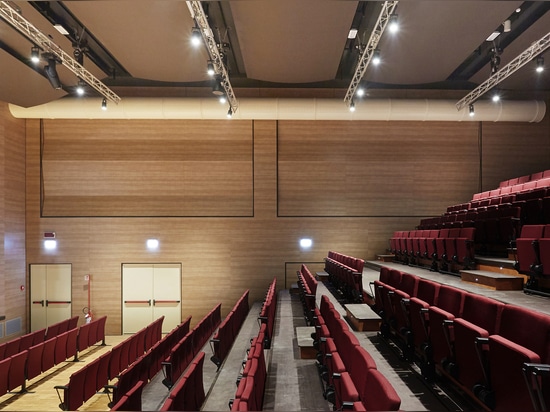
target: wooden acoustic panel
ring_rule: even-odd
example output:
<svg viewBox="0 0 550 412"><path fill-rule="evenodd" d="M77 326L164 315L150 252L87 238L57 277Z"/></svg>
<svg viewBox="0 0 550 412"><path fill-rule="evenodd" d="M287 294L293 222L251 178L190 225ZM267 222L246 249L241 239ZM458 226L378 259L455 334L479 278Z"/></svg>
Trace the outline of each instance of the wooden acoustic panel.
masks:
<svg viewBox="0 0 550 412"><path fill-rule="evenodd" d="M520 123L483 123L482 167L483 185L480 191L490 190L498 187L501 181L550 169L550 136L549 131L550 121L548 114L542 122L530 124Z"/></svg>
<svg viewBox="0 0 550 412"><path fill-rule="evenodd" d="M42 215L51 217L102 216L169 216L240 217L253 215L253 156L252 125L250 121L222 121L132 120L126 121L44 120L42 139Z"/></svg>
<svg viewBox="0 0 550 412"><path fill-rule="evenodd" d="M448 205L459 199L468 200L478 185L478 124L470 122L461 123L439 122L371 122L321 121L280 121L278 131L278 216L379 216L426 216L438 214Z"/></svg>
<svg viewBox="0 0 550 412"><path fill-rule="evenodd" d="M25 287L26 283L25 216L25 120L13 118L9 113L8 105L0 102L0 238L2 242L0 249L0 287L2 291L0 298L0 316L5 316L6 321L21 319L21 328L19 335L25 332L27 323L25 299L26 295ZM4 341L15 337L15 334L4 336Z"/></svg>

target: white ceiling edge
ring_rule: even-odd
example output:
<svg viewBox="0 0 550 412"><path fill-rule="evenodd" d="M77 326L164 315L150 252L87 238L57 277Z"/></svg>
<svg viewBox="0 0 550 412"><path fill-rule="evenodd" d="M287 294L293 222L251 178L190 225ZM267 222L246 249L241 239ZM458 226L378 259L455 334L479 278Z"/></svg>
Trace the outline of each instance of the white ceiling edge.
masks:
<svg viewBox="0 0 550 412"><path fill-rule="evenodd" d="M447 121L452 122L475 121L498 122L540 122L546 115L546 103L540 100L502 100L496 103L489 101L480 101L475 103L475 116L469 116L467 107L458 112L455 100L423 99L367 99L355 102L356 110L351 113L342 99L288 98L240 98L238 110L233 115L232 119L261 120L344 120L357 121L361 120L380 121ZM9 103L9 109L14 118L77 119L227 119L228 104L220 104L216 98L123 98L117 105L109 101L107 110L101 110L101 98L64 98L41 105L25 108Z"/></svg>

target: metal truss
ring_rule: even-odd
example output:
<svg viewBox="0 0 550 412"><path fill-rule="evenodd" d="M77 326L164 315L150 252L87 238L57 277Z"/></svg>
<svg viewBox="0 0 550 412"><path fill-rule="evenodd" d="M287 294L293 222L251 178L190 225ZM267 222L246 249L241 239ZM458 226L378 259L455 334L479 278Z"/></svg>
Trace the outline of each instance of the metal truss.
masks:
<svg viewBox="0 0 550 412"><path fill-rule="evenodd" d="M354 95L363 77L377 47L381 37L385 30L390 18L398 3L398 1L385 1L382 6L382 8L377 21L366 46L361 55L353 77L345 95L344 102L350 107Z"/></svg>
<svg viewBox="0 0 550 412"><path fill-rule="evenodd" d="M52 54L62 64L81 79L107 99L117 104L122 99L91 73L64 51L47 36L40 31L28 21L21 16L18 11L13 8L5 1L0 1L0 17L26 37L37 46L46 52Z"/></svg>
<svg viewBox="0 0 550 412"><path fill-rule="evenodd" d="M186 1L187 5L190 11L192 17L200 30L203 39L207 48L208 53L216 74L219 78L222 86L225 92L226 97L230 107L231 114L235 113L238 107L238 103L234 93L229 79L229 75L222 56L220 50L219 46L210 27L200 1Z"/></svg>
<svg viewBox="0 0 550 412"><path fill-rule="evenodd" d="M495 73L466 96L456 103L457 110L460 110L474 102L485 93L505 79L550 47L550 32L540 39L531 44L531 46L525 50L505 66Z"/></svg>

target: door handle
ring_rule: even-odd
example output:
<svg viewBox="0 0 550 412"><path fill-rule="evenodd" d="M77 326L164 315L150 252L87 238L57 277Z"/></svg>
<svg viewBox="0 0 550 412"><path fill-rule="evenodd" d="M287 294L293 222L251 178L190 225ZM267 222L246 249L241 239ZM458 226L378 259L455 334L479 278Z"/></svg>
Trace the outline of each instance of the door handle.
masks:
<svg viewBox="0 0 550 412"><path fill-rule="evenodd" d="M44 300L40 300L38 301L34 301L31 303L36 304L41 304L42 307L44 307Z"/></svg>
<svg viewBox="0 0 550 412"><path fill-rule="evenodd" d="M180 301L178 300L153 300L153 305L155 305L157 303L180 303Z"/></svg>
<svg viewBox="0 0 550 412"><path fill-rule="evenodd" d="M151 300L125 300L124 303L133 304L143 304L147 303L150 307L151 305Z"/></svg>
<svg viewBox="0 0 550 412"><path fill-rule="evenodd" d="M46 300L46 306L48 306L50 304L69 304L72 302L70 301L52 301Z"/></svg>

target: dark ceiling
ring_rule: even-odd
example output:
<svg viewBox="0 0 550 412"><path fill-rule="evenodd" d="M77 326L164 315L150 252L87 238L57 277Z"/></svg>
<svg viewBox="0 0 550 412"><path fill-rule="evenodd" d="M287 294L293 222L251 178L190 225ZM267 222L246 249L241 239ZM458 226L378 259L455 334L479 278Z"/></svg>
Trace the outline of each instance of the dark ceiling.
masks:
<svg viewBox="0 0 550 412"><path fill-rule="evenodd" d="M367 43L383 2L340 0L227 0L201 3L226 57L230 79L237 98L261 96L277 97L294 96L302 97L343 96L351 80L362 48ZM77 1L12 1L7 3L70 55L77 49L84 53L83 66L121 96L189 97L209 95L212 81L205 72L208 56L205 46L194 49L188 41L194 23L184 0L83 0ZM384 33L379 44L383 63L368 68L362 83L370 90L446 90L466 94L491 75L491 50L499 50L501 68L550 31L550 1L529 2L515 1L428 1L406 0L399 2L395 11L399 18L400 30L397 34ZM26 107L48 102L74 93L78 78L64 66L57 66L63 88L55 91L43 73L44 62L35 67L29 60L32 43L9 24L0 19L0 100ZM535 73L535 62L529 63L502 82L499 88L527 98L545 96L550 90L550 53L547 54L548 71ZM60 23L69 31L69 35L61 35L52 26ZM351 40L347 38L350 27L358 30L357 38ZM496 30L502 32L493 42L485 41ZM503 22L510 20L511 30L504 32ZM87 94L95 95L95 91L88 89Z"/></svg>

